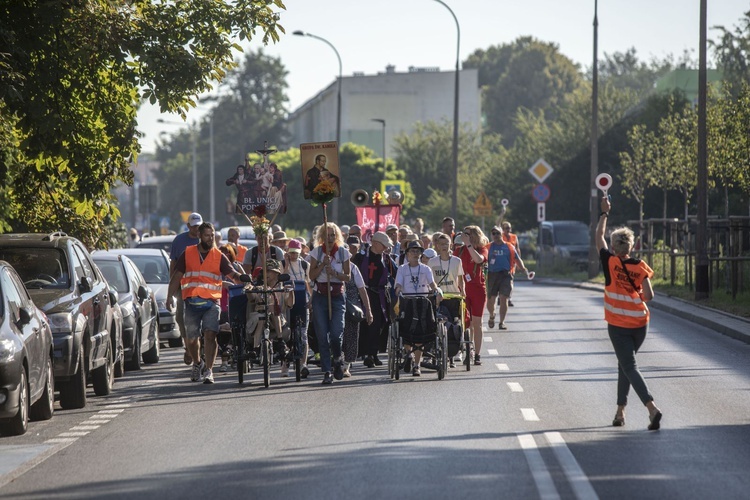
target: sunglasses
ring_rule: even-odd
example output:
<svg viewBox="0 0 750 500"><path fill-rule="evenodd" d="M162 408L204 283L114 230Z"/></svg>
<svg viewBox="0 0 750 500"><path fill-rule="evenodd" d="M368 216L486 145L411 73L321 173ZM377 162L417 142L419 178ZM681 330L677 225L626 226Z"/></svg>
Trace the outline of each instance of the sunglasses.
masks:
<svg viewBox="0 0 750 500"><path fill-rule="evenodd" d="M491 234L494 235L500 235L500 232L496 231L492 231Z"/></svg>

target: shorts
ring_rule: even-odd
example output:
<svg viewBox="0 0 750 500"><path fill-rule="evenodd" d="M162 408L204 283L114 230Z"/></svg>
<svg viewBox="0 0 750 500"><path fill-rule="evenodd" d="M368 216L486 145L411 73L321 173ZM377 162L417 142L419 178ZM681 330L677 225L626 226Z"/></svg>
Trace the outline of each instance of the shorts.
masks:
<svg viewBox="0 0 750 500"><path fill-rule="evenodd" d="M487 298L486 291L484 287L465 286L466 296L466 310L470 315L479 317L483 316Z"/></svg>
<svg viewBox="0 0 750 500"><path fill-rule="evenodd" d="M507 271L501 271L497 272L492 272L488 273L487 282L487 296L496 296L499 294L503 296L510 297L513 289L513 276Z"/></svg>
<svg viewBox="0 0 750 500"><path fill-rule="evenodd" d="M184 313L185 333L186 339L199 339L203 331L219 332L220 305L216 302L212 307L202 311L198 311L185 304Z"/></svg>

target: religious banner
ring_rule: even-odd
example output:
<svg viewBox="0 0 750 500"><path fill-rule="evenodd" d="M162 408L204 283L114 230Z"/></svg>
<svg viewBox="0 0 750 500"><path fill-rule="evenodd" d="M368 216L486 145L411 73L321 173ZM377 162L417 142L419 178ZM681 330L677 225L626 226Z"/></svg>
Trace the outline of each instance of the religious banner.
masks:
<svg viewBox="0 0 750 500"><path fill-rule="evenodd" d="M382 204L356 207L357 223L361 226L363 241L369 242L373 234L378 231L384 231L388 224L392 224L399 225L401 205Z"/></svg>
<svg viewBox="0 0 750 500"><path fill-rule="evenodd" d="M251 152L246 155L245 164L238 165L233 175L225 181L227 186L235 186L237 190L236 210L250 217L256 208L263 205L266 214L286 213L287 207L287 188L280 170L276 164L268 160L269 155L277 151L273 149L267 149L267 142L263 149L255 151L260 155L260 160L254 162Z"/></svg>
<svg viewBox="0 0 750 500"><path fill-rule="evenodd" d="M303 190L305 199L310 199L317 204L327 203L331 198L341 197L341 180L338 153L338 146L336 141L315 143L305 143L300 145L300 157L302 168Z"/></svg>

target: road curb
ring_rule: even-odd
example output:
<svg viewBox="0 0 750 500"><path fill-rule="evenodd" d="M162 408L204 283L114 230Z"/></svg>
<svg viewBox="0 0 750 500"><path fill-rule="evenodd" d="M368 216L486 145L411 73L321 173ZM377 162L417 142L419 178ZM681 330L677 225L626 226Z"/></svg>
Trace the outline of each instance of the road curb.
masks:
<svg viewBox="0 0 750 500"><path fill-rule="evenodd" d="M669 313L691 322L698 324L722 334L741 341L750 344L750 321L738 316L657 292L655 298L649 303L649 307ZM582 282L576 282L541 278L534 281L543 284L577 288L596 291L603 291L604 287L602 284Z"/></svg>

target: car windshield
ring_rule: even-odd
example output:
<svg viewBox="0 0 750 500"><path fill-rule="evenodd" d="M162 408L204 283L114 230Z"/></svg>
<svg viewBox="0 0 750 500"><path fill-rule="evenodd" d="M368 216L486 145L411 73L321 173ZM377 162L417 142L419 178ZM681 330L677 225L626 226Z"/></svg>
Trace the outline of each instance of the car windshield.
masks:
<svg viewBox="0 0 750 500"><path fill-rule="evenodd" d="M15 269L28 289L53 288L68 288L70 284L70 278L67 260L62 250L55 248L6 247L0 249L0 259L9 262Z"/></svg>
<svg viewBox="0 0 750 500"><path fill-rule="evenodd" d="M555 233L557 244L565 246L585 246L589 245L589 235L588 228L577 226L570 226L568 227L564 227L556 228Z"/></svg>
<svg viewBox="0 0 750 500"><path fill-rule="evenodd" d="M94 258L95 262L101 271L108 283L118 292L127 292L129 288L128 281L122 262L113 260L98 260Z"/></svg>
<svg viewBox="0 0 750 500"><path fill-rule="evenodd" d="M139 255L129 254L128 256L135 264L140 271L147 283L152 284L169 284L169 266L166 260L162 256L148 255Z"/></svg>

